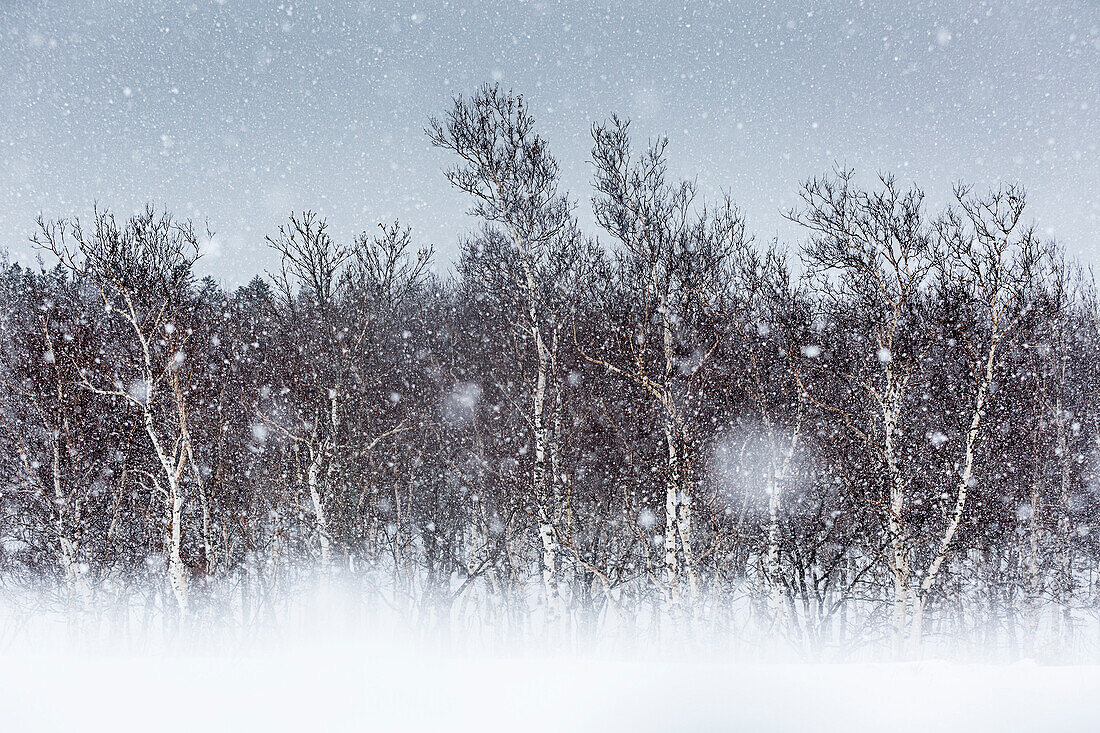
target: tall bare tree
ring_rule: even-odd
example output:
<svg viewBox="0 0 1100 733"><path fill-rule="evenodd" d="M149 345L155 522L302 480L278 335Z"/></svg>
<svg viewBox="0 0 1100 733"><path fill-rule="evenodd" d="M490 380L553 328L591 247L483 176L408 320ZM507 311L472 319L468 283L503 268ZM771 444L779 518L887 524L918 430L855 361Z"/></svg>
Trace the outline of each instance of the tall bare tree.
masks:
<svg viewBox="0 0 1100 733"><path fill-rule="evenodd" d="M530 339L535 365L528 389L528 416L534 443L531 484L542 554L541 567L549 626L556 626L561 614L559 566L560 549L554 526L561 514L560 475L556 475L553 456L560 455L560 441L554 426L555 401L563 386L555 369L565 317L559 299L550 298L556 284L548 279L556 269L569 268L579 252L570 202L559 190L559 168L544 139L536 133L534 120L523 98L501 90L498 86L484 86L468 100L458 96L444 120L432 120L427 132L433 144L458 156L460 163L446 172L452 186L474 197L471 213L504 230L511 252L502 253L501 267L508 268L509 287L515 289L523 306L513 325Z"/></svg>
<svg viewBox="0 0 1100 733"><path fill-rule="evenodd" d="M167 575L181 617L186 618L189 607L189 573L183 562L184 514L190 468L194 469L194 448L189 427L191 366L187 350L192 329L188 325L188 296L199 251L197 238L190 223L180 223L150 207L121 225L110 212L96 212L91 230L86 230L78 220L48 222L41 219L33 243L56 256L63 267L99 292L106 313L120 325L122 331L117 360L98 360L94 368L82 368L79 381L84 388L112 400L137 416L154 455L156 470L144 471L147 488L164 499L166 510L165 548Z"/></svg>
<svg viewBox="0 0 1100 733"><path fill-rule="evenodd" d="M586 354L589 358L643 388L659 406L666 454L662 471L665 492L664 581L673 615L680 614L682 597L681 576L686 576L689 604L694 602L698 589L692 519L697 436L694 429L695 388L709 364L718 341L713 322L717 304L729 294L733 260L748 244L742 216L728 199L712 210L698 204L693 184L668 180L665 137L657 140L636 158L632 153L628 122L614 117L609 123L592 127L595 174L594 210L598 222L624 246L616 258L619 295L631 305L633 319L625 333L615 335L624 343L623 358L615 362L597 354Z"/></svg>

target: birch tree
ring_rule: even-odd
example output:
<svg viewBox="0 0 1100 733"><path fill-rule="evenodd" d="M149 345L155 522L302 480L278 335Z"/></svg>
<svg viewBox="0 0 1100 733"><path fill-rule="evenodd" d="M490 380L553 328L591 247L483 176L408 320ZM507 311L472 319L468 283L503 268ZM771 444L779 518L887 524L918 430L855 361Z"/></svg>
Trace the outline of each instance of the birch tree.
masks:
<svg viewBox="0 0 1100 733"><path fill-rule="evenodd" d="M183 560L185 505L187 497L188 468L193 465L194 450L189 429L190 368L187 349L191 329L187 325L187 297L199 253L198 240L190 223L178 223L166 214L158 215L150 206L121 226L110 212L96 213L91 230L86 230L78 220L48 222L41 219L33 244L55 255L64 268L97 291L107 315L121 326L123 339L116 360L98 359L95 367L81 370L80 385L131 412L139 421L153 455L155 469L144 472L147 488L163 498L165 509L165 547L167 576L181 619L186 619L189 611L189 572Z"/></svg>
<svg viewBox="0 0 1100 733"><path fill-rule="evenodd" d="M712 210L697 204L694 184L669 181L665 153L667 139L659 138L637 157L632 154L628 122L614 117L609 123L593 127L595 179L594 209L597 221L624 246L616 259L621 297L632 306L634 319L627 332L616 336L624 342L625 357L620 364L584 351L586 357L643 388L659 406L665 453L663 466L665 529L663 540L663 571L668 603L674 617L680 615L682 600L681 576L686 579L688 602L692 604L699 588L692 525L695 456L699 436L693 431L694 387L708 366L717 343L713 326L714 305L728 294L733 256L748 243L742 216L728 199Z"/></svg>
<svg viewBox="0 0 1100 733"><path fill-rule="evenodd" d="M509 276L522 304L522 312L514 317L513 326L529 338L535 365L527 390L529 422L534 445L531 469L531 492L535 508L541 552L541 570L549 627L557 626L561 613L559 565L560 549L554 526L561 513L560 476L555 476L553 457L560 454L560 442L554 427L554 404L563 387L555 367L566 317L547 296L555 287L546 279L555 262L572 259L576 246L570 202L559 190L559 168L546 143L535 131L533 116L523 98L501 90L498 86L485 86L468 100L458 97L444 120L432 119L427 132L432 144L457 156L460 162L445 173L452 186L474 198L471 214L503 229L511 248L501 266L516 265Z"/></svg>
<svg viewBox="0 0 1100 733"><path fill-rule="evenodd" d="M805 292L792 277L785 255L774 246L762 252L748 248L736 262L736 283L728 302L721 304L721 318L729 333L729 346L737 371L729 375L735 390L746 397L746 408L758 424L745 439L763 442L763 453L750 469L763 484L763 494L767 501L762 573L763 585L770 602L771 623L787 618L789 624L794 622L790 587L784 580L781 564L781 521L784 511L784 493L796 472L796 460L805 437L807 419L804 401L798 390L793 367L804 341L809 319L809 306Z"/></svg>
<svg viewBox="0 0 1100 733"><path fill-rule="evenodd" d="M799 377L804 396L833 416L878 460L886 498L879 505L890 547L887 562L893 581L893 629L895 654L902 655L907 635L911 584L910 552L912 539L908 519L912 467L907 465L902 440L912 406L911 389L922 380L922 364L932 342L925 325L926 287L936 260L930 229L922 211L923 193L916 189L902 190L892 178L883 177L877 190L865 191L854 187L851 171L841 171L834 178L810 180L800 192L806 208L789 216L814 234L803 252L804 263L824 301L839 312L846 312L859 336L852 359L842 364L830 359L821 362L822 348L814 344L803 349L803 370L840 370L850 399L839 400L820 394Z"/></svg>
<svg viewBox="0 0 1100 733"><path fill-rule="evenodd" d="M920 646L925 608L964 516L971 487L977 482L976 469L977 448L985 427L984 422L999 368L1016 346L1021 332L1017 325L1029 309L1029 292L1041 255L1041 248L1032 231L1020 224L1027 199L1021 189L1009 186L992 192L987 197L974 197L968 188L955 189L961 215L950 210L937 225L937 236L944 250L939 270L941 301L948 300L947 290L959 288L970 329L957 331L957 343L962 351L972 390L967 424L962 435L956 481L950 495L953 501L945 508L945 520L929 564L922 574L914 602L912 637L915 647Z"/></svg>
<svg viewBox="0 0 1100 733"><path fill-rule="evenodd" d="M277 316L287 333L299 337L280 372L283 395L267 395L268 406L258 404L259 418L289 443L299 462L299 480L311 506L323 578L334 569L336 540L342 536L346 548L359 530L355 516L339 516L359 504L342 495L352 463L371 453L384 440L409 429L404 419L378 418L389 402L381 388L398 364L383 362L380 323L422 286L431 255L430 249L411 254L409 232L398 224L382 227L378 236L362 235L350 246L338 243L328 234L326 222L310 211L292 217L268 243L281 255L281 270L275 277Z"/></svg>
<svg viewBox="0 0 1100 733"><path fill-rule="evenodd" d="M96 587L112 567L101 559L105 508L99 480L108 457L94 437L118 429L103 413L96 396L80 388L78 370L99 349L98 335L81 322L86 289L58 269L37 273L28 271L11 278L3 290L3 327L8 336L0 369L0 432L6 453L14 459L6 482L22 497L20 523L25 544L42 552L44 568L55 567L61 576L65 604L79 617L95 618Z"/></svg>

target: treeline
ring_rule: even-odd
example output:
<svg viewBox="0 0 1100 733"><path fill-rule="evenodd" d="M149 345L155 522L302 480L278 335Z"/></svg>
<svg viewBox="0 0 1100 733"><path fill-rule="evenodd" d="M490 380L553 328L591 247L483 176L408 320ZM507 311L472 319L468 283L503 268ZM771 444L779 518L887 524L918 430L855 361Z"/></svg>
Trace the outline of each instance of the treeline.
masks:
<svg viewBox="0 0 1100 733"><path fill-rule="evenodd" d="M231 292L195 273L201 238L191 225L150 209L125 221L99 211L89 221L39 221L33 241L46 255L44 268L7 267L0 278L3 337L0 364L0 577L4 593L94 624L131 624L155 611L183 624L274 624L301 592L338 583L371 608L390 608L436 634L458 621L520 636L594 637L692 629L714 635L781 639L804 651L884 645L902 654L945 640L1019 655L1094 650L1097 622L1100 304L1090 276L1027 225L1024 191L1012 185L981 193L960 186L950 207L928 212L921 191L885 177L864 188L845 170L806 182L791 217L807 234L787 247L754 241L732 201L704 202L691 183L669 177L664 138L636 150L628 123L615 118L592 128L593 208L603 241L581 232L554 160L520 97L487 86L428 125L429 140L453 156L447 178L469 197L484 226L464 240L454 275L442 276L397 222L340 243L313 213L296 214L266 241L280 255L280 270Z"/></svg>

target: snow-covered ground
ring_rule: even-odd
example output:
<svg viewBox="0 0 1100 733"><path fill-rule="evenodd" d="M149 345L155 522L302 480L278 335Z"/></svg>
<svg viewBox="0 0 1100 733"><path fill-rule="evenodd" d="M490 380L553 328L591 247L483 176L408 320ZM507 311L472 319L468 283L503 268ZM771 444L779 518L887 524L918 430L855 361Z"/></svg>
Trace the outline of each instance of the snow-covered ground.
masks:
<svg viewBox="0 0 1100 733"><path fill-rule="evenodd" d="M347 731L884 731L968 731L1093 731L1100 727L1100 667L1042 666L1027 662L1010 665L970 665L930 661L908 664L820 665L588 660L573 658L445 658L373 653L360 648L332 651L146 656L16 654L0 657L0 731Z"/></svg>

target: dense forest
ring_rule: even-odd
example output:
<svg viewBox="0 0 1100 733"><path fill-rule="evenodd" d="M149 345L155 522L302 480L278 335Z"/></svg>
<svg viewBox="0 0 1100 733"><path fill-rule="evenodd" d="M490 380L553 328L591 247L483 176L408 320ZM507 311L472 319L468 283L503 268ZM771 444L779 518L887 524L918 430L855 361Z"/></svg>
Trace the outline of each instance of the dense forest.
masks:
<svg viewBox="0 0 1100 733"><path fill-rule="evenodd" d="M172 628L276 626L330 587L371 613L391 613L435 640L463 634L515 639L702 638L784 647L811 655L869 649L903 656L949 646L1014 656L1091 654L1099 643L1100 303L1090 273L1031 228L1022 187L955 188L952 205L930 212L921 191L884 174L868 186L843 168L805 182L790 217L805 233L798 241L765 243L754 237L733 200L710 200L669 173L665 139L639 144L618 117L592 127L590 204L600 232L581 231L577 200L560 188L558 166L521 97L486 86L427 124L427 140L451 157L445 174L481 221L448 274L400 223L385 223L346 243L331 237L322 216L297 212L266 238L282 266L234 291L196 274L202 232L153 207L126 220L104 210L80 220L39 220L33 238L42 267L5 266L0 278L0 591L7 619L55 614L81 633L140 629L154 618Z"/></svg>

